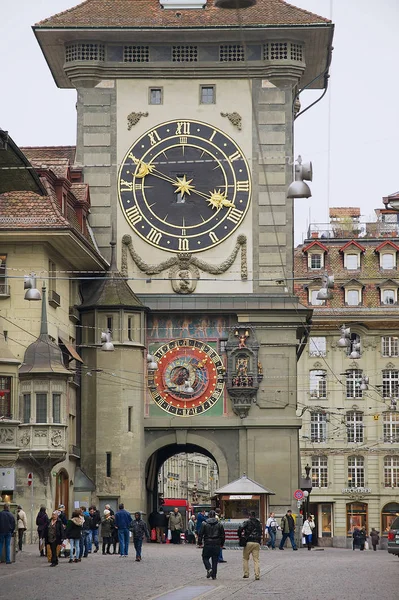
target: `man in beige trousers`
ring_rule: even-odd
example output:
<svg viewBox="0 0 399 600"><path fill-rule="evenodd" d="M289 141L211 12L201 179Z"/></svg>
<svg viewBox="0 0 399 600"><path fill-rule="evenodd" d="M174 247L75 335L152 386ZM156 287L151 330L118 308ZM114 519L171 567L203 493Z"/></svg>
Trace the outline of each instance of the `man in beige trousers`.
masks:
<svg viewBox="0 0 399 600"><path fill-rule="evenodd" d="M249 559L252 554L254 564L255 580L260 580L260 567L259 560L260 546L262 538L262 526L254 511L250 512L250 518L239 527L238 532L239 538L245 537L246 543L243 549L243 569L244 573L243 578L249 578Z"/></svg>

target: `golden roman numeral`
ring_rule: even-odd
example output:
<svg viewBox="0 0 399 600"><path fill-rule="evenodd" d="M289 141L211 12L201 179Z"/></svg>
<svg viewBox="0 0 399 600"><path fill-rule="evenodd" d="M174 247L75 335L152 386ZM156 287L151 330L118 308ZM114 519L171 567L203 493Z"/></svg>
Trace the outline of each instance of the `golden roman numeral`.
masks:
<svg viewBox="0 0 399 600"><path fill-rule="evenodd" d="M142 184L140 183L135 183L134 185L134 189L137 190L141 190L142 188Z"/></svg>
<svg viewBox="0 0 399 600"><path fill-rule="evenodd" d="M152 146L158 143L161 139L157 131L156 130L152 130L154 131L149 132L148 137L149 137L151 146Z"/></svg>
<svg viewBox="0 0 399 600"><path fill-rule="evenodd" d="M229 213L227 217L227 219L231 221L236 224L238 224L242 217L243 213L244 212L236 208L232 208Z"/></svg>
<svg viewBox="0 0 399 600"><path fill-rule="evenodd" d="M186 234L186 228L182 228L181 233L182 236L185 236Z"/></svg>
<svg viewBox="0 0 399 600"><path fill-rule="evenodd" d="M237 192L248 192L249 190L249 181L247 180L245 181L237 181L237 183L236 188Z"/></svg>
<svg viewBox="0 0 399 600"><path fill-rule="evenodd" d="M131 191L133 190L133 182L130 182L123 179L121 179L120 183L121 187L120 191L122 192Z"/></svg>
<svg viewBox="0 0 399 600"><path fill-rule="evenodd" d="M162 233L157 230L153 228L150 231L146 236L149 241L154 243L154 244L158 245L162 237Z"/></svg>
<svg viewBox="0 0 399 600"><path fill-rule="evenodd" d="M214 138L217 132L218 131L214 130L210 138L209 137L209 141L212 141Z"/></svg>
<svg viewBox="0 0 399 600"><path fill-rule="evenodd" d="M232 162L241 158L242 158L240 153L241 152L237 151L228 157L231 162Z"/></svg>
<svg viewBox="0 0 399 600"><path fill-rule="evenodd" d="M176 135L190 135L190 122L184 121L180 122L177 122Z"/></svg>
<svg viewBox="0 0 399 600"><path fill-rule="evenodd" d="M189 240L186 238L179 238L179 242L178 249L180 251L188 251L189 249Z"/></svg>
<svg viewBox="0 0 399 600"><path fill-rule="evenodd" d="M137 207L136 206L130 208L126 210L126 213L129 219L133 225L134 225L141 221L142 217Z"/></svg>
<svg viewBox="0 0 399 600"><path fill-rule="evenodd" d="M187 136L180 136L180 144L187 144L188 140Z"/></svg>
<svg viewBox="0 0 399 600"><path fill-rule="evenodd" d="M210 233L209 231L209 236L212 241L212 242L216 243L218 240L219 242L219 240L216 234L212 231Z"/></svg>

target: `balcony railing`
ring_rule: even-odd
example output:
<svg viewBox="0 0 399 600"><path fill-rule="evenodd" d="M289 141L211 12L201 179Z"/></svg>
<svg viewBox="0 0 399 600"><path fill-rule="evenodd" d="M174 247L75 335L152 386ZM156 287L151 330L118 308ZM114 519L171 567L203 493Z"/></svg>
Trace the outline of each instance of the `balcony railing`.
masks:
<svg viewBox="0 0 399 600"><path fill-rule="evenodd" d="M385 238L399 237L399 222L387 222L377 221L375 222L354 222L346 223L342 222L324 223L314 223L310 225L307 234L307 239L328 239Z"/></svg>

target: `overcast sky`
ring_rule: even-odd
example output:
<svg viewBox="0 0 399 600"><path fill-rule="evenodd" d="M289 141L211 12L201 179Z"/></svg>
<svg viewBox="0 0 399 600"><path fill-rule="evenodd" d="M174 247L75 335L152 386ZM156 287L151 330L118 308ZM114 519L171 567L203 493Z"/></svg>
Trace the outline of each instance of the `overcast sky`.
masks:
<svg viewBox="0 0 399 600"><path fill-rule="evenodd" d="M296 241L300 242L309 221L328 222L328 206L359 205L366 220L370 218L375 208L381 206L382 197L399 190L397 147L399 116L398 106L399 90L399 45L396 40L399 21L399 0L351 0L291 0L291 3L326 17L332 17L335 24L334 49L329 91L322 101L297 120L295 125L296 153L313 162L314 180L311 186L313 197L308 200L296 200ZM0 98L0 127L7 130L18 145L68 145L76 143L76 93L72 90L61 90L56 87L30 26L39 20L76 5L78 0L0 0L0 64L2 79ZM303 92L301 97L302 109L320 95L320 91Z"/></svg>

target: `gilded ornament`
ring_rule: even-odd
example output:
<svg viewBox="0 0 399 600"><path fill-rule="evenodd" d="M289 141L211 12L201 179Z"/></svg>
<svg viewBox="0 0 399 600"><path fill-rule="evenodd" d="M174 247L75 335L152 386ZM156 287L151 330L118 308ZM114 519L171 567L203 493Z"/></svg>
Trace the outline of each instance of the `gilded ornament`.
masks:
<svg viewBox="0 0 399 600"><path fill-rule="evenodd" d="M238 131L242 129L242 118L239 113L235 112L231 113L226 113L222 112L220 113L222 117L227 117L232 124L233 126L237 127Z"/></svg>
<svg viewBox="0 0 399 600"><path fill-rule="evenodd" d="M127 117L128 127L127 127L129 131L130 131L132 127L138 123L140 121L141 117L148 117L148 112L142 113L144 112L131 112Z"/></svg>

